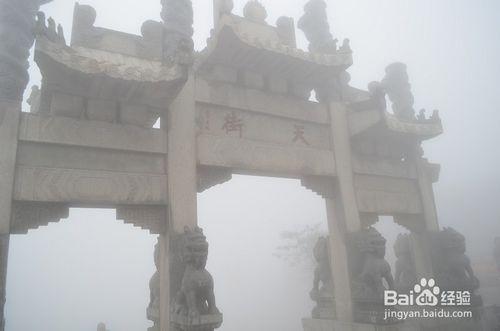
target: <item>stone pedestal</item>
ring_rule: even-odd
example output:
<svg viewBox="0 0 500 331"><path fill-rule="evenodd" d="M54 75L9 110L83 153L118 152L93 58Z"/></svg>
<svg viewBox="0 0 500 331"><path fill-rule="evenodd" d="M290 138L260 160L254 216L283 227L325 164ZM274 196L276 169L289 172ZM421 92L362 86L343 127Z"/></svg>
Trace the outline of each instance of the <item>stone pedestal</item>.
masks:
<svg viewBox="0 0 500 331"><path fill-rule="evenodd" d="M173 331L211 331L222 326L223 318L222 314L201 315L197 318L192 318L185 316L177 314L171 314L171 323L173 327Z"/></svg>

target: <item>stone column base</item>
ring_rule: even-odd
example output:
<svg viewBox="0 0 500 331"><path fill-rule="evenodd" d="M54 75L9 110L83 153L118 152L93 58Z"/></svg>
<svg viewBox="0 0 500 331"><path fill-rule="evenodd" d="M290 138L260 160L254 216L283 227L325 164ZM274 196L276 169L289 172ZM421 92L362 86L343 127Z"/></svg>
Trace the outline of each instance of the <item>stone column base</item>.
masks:
<svg viewBox="0 0 500 331"><path fill-rule="evenodd" d="M420 331L419 325L411 324L383 325L364 324L358 323L343 322L335 320L320 319L304 318L302 321L304 331Z"/></svg>

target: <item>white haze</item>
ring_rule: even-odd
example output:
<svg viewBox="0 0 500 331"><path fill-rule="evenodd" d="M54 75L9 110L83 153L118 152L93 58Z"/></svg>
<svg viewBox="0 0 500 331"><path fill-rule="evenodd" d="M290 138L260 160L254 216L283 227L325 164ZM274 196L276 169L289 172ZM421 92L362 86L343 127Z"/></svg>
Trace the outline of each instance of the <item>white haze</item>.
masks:
<svg viewBox="0 0 500 331"><path fill-rule="evenodd" d="M364 89L369 81L382 79L386 65L395 61L407 62L417 108L440 109L446 134L425 145L429 160L442 164L441 181L435 186L441 224L454 226L468 237L469 254L476 260L491 260L493 238L500 235L500 155L498 146L500 125L499 59L500 3L496 0L346 0L329 1L329 17L335 37L351 39L355 64L350 70L353 85ZM152 253L155 237L115 220L114 211L73 209L68 220L34 231L28 236L12 236L9 263L7 305L7 331L93 331L100 320L106 322L111 331L144 331L150 324L144 316L149 297L148 281L153 271ZM199 220L210 240L209 270L214 274L218 302L225 315L224 331L300 331L300 318L309 315L311 304L307 295L312 275L301 269L293 269L274 256L281 232L320 222L325 223L324 205L321 199L292 180L237 176L230 182L199 195ZM81 2L93 5L98 11L97 25L137 34L143 20L159 19L160 1L89 0ZM194 0L196 47L202 49L213 25L211 0ZM280 15L300 17L305 0L262 0L269 13L269 22L274 23ZM45 12L63 24L69 39L74 1L56 0L43 8ZM391 246L399 229L387 222L379 225ZM32 67L32 83L38 83L41 75ZM240 14L245 1L238 0L234 11ZM303 35L298 31L300 47L307 46Z"/></svg>

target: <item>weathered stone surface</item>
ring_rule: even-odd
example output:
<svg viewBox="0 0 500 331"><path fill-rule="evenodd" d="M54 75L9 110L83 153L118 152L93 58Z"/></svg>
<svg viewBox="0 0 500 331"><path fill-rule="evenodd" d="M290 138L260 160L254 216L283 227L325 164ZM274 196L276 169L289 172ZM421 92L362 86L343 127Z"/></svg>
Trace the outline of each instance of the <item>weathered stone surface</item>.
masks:
<svg viewBox="0 0 500 331"><path fill-rule="evenodd" d="M145 174L112 172L54 168L30 167L19 166L16 175L14 193L14 198L18 200L48 202L113 204L164 204L167 200L165 189L167 182L166 176Z"/></svg>
<svg viewBox="0 0 500 331"><path fill-rule="evenodd" d="M265 82L264 77L262 74L254 72L248 70L244 70L241 74L242 83L248 88L263 89L264 87Z"/></svg>
<svg viewBox="0 0 500 331"><path fill-rule="evenodd" d="M54 144L70 146L91 147L115 150L144 152L151 153L166 154L167 150L166 134L164 131L155 129L147 129L131 126L126 126L95 121L86 121L69 118L61 117L40 116L23 113L21 117L19 140L28 142Z"/></svg>
<svg viewBox="0 0 500 331"><path fill-rule="evenodd" d="M236 84L238 81L238 72L236 69L218 64L212 67L208 74L207 79L215 81L225 82L227 83Z"/></svg>
<svg viewBox="0 0 500 331"><path fill-rule="evenodd" d="M197 175L198 181L197 180L198 193L201 193L206 190L216 185L222 184L232 179L232 170L229 168L214 167L200 166L197 171Z"/></svg>
<svg viewBox="0 0 500 331"><path fill-rule="evenodd" d="M160 111L152 108L146 105L136 105L128 103L123 103L120 108L120 117L123 124L133 125L138 126L144 128L152 128L160 116Z"/></svg>
<svg viewBox="0 0 500 331"><path fill-rule="evenodd" d="M70 95L62 93L54 93L51 100L50 113L53 116L63 116L77 118L82 118L84 115L85 106L84 103L84 98L81 96Z"/></svg>
<svg viewBox="0 0 500 331"><path fill-rule="evenodd" d="M281 77L277 76L268 76L267 79L267 86L269 90L273 93L281 94L285 94L288 93L288 81L285 79Z"/></svg>
<svg viewBox="0 0 500 331"><path fill-rule="evenodd" d="M331 149L330 134L328 126L304 121L299 121L292 118L270 116L249 111L237 110L230 108L197 104L198 127L199 133L225 137L232 137L252 141L265 142L282 145L286 147L290 147L307 148L327 151Z"/></svg>
<svg viewBox="0 0 500 331"><path fill-rule="evenodd" d="M199 164L209 166L216 166L230 168L247 173L259 173L270 174L277 173L295 176L306 175L331 176L335 176L335 161L333 153L329 151L324 151L301 147L288 147L256 141L243 140L236 137L219 137L207 134L198 135L198 160Z"/></svg>
<svg viewBox="0 0 500 331"><path fill-rule="evenodd" d="M354 182L359 210L363 212L374 213L381 215L408 214L418 214L423 212L422 203L419 194L418 184L412 180L379 176L361 175L356 175Z"/></svg>
<svg viewBox="0 0 500 331"><path fill-rule="evenodd" d="M93 99L89 99L87 102L86 113L86 117L90 120L109 122L115 122L117 119L118 109L118 105L115 101L111 100Z"/></svg>
<svg viewBox="0 0 500 331"><path fill-rule="evenodd" d="M243 89L234 85L224 84L215 84L207 81L197 76L196 83L196 102L244 110L292 119L321 124L328 124L329 122L327 107L323 104L307 101L309 100L295 98L288 96L272 94L257 90L249 89Z"/></svg>
<svg viewBox="0 0 500 331"><path fill-rule="evenodd" d="M18 146L17 161L18 166L45 168L52 168L75 169L97 171L148 174L165 175L165 155L115 150L111 151L103 148L81 148L73 146L64 146L53 144L42 144L20 142Z"/></svg>

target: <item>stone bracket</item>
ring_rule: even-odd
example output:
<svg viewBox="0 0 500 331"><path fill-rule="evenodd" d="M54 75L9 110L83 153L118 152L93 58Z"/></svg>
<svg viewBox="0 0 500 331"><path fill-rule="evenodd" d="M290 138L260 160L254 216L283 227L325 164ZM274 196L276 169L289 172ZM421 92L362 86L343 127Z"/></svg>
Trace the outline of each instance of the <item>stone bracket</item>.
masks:
<svg viewBox="0 0 500 331"><path fill-rule="evenodd" d="M219 167L203 166L199 166L198 168L197 185L197 189L199 194L207 190L216 185L222 184L227 182L232 179L232 169L228 168Z"/></svg>
<svg viewBox="0 0 500 331"><path fill-rule="evenodd" d="M301 185L319 195L325 199L333 199L335 196L334 188L335 190L335 183L334 178L323 176L308 176L301 178Z"/></svg>
<svg viewBox="0 0 500 331"><path fill-rule="evenodd" d="M29 230L37 229L42 226L45 226L53 222L58 222L62 219L68 218L69 214L69 208L68 204L56 203L38 202L14 201L12 205L11 230L10 229L11 234L27 234Z"/></svg>
<svg viewBox="0 0 500 331"><path fill-rule="evenodd" d="M127 205L123 205L116 208L116 218L123 221L127 224L131 224L144 230L149 230L151 234L162 234L166 231L167 217L166 206L158 205L141 205L137 206Z"/></svg>

